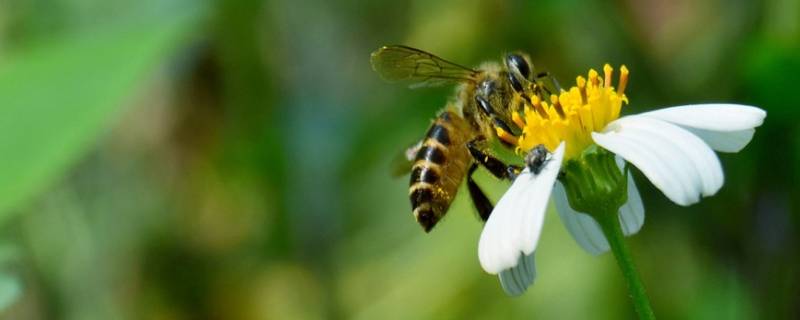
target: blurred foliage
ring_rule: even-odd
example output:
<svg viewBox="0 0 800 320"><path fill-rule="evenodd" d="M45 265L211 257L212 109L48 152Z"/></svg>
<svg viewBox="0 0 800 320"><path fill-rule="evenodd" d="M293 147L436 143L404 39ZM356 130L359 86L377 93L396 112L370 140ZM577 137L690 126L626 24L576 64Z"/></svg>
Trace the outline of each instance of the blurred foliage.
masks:
<svg viewBox="0 0 800 320"><path fill-rule="evenodd" d="M514 49L529 52L538 68L552 72L564 85L592 66L627 64L631 71L628 113L677 104L722 101L759 105L769 116L749 147L735 155L720 154L728 182L717 195L686 209L670 203L641 176L636 176L648 211L646 227L629 240L658 315L663 318L717 319L794 318L798 315L800 249L797 183L800 178L800 97L794 90L800 69L800 0L743 1L454 1L181 1L25 0L0 3L0 316L12 319L127 319L510 318L633 318L623 281L610 255L589 256L574 243L553 213L549 214L537 255L539 279L522 298L505 297L497 280L481 271L476 254L481 225L462 191L445 220L430 235L422 232L409 213L406 179L391 179L389 166L395 154L421 137L430 120L452 94L451 87L416 91L382 82L369 68L369 53L383 44L410 44L465 65L477 65ZM496 201L508 185L480 170L478 180Z"/></svg>
<svg viewBox="0 0 800 320"><path fill-rule="evenodd" d="M122 97L129 95L138 81L173 48L181 45L193 16L184 12L179 15L139 17L132 21L116 22L99 29L61 36L42 43L36 43L7 55L0 73L0 94L3 98L3 106L0 110L0 154L5 155L0 162L0 212L5 212L47 183L87 148L88 142L105 129L122 104Z"/></svg>

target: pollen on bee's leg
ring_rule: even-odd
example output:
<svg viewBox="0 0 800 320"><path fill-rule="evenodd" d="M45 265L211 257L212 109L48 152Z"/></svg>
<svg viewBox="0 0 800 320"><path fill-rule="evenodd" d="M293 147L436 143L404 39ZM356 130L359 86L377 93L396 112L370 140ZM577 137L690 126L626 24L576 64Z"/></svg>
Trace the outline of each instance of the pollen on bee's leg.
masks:
<svg viewBox="0 0 800 320"><path fill-rule="evenodd" d="M503 129L498 127L495 127L496 133L499 138L505 142L506 142L512 145L518 145L519 139L519 138L507 132Z"/></svg>

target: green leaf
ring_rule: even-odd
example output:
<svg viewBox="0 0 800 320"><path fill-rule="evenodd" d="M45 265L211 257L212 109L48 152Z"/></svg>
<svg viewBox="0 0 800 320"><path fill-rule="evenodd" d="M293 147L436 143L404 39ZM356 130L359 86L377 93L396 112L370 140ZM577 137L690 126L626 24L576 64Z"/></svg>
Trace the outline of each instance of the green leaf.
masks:
<svg viewBox="0 0 800 320"><path fill-rule="evenodd" d="M0 60L0 223L29 199L63 174L67 168L88 151L103 133L107 131L121 113L126 101L169 54L190 39L188 31L198 22L200 9L175 15L149 16L97 27L79 34L43 42Z"/></svg>

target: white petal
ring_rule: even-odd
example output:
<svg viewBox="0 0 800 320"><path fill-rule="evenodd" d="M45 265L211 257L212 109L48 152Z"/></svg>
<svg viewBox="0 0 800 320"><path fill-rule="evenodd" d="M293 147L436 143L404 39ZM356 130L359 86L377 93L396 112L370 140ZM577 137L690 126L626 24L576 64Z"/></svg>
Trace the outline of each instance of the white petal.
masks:
<svg viewBox="0 0 800 320"><path fill-rule="evenodd" d="M568 231L580 246L589 253L593 255L599 255L609 250L609 245L598 223L591 217L584 213L578 212L571 208L563 185L558 181L553 190L553 200L559 215L563 223Z"/></svg>
<svg viewBox="0 0 800 320"><path fill-rule="evenodd" d="M641 170L649 180L671 200L679 205L689 205L699 201L700 195L707 196L715 194L723 184L724 180L719 160L709 146L693 134L675 125L654 118L641 116L628 116L616 120L608 125L604 133L592 133L593 140L602 147L620 156Z"/></svg>
<svg viewBox="0 0 800 320"><path fill-rule="evenodd" d="M501 198L484 226L479 242L478 252L480 262L485 271L491 274L496 274L517 265L520 254L528 255L533 253L539 238L547 203L563 159L565 144L562 142L546 163L538 175L532 174L527 168L519 175L505 194Z"/></svg>
<svg viewBox="0 0 800 320"><path fill-rule="evenodd" d="M760 126L762 124L766 114L764 110L751 106L732 104L699 104L693 105L680 106L661 109L640 114L640 116L645 116L654 118L682 126L705 130L725 132L738 131L750 129Z"/></svg>
<svg viewBox="0 0 800 320"><path fill-rule="evenodd" d="M703 140L713 149L717 151L733 153L738 152L744 148L751 140L756 129L747 129L738 131L724 132L714 131L685 127L688 130Z"/></svg>
<svg viewBox="0 0 800 320"><path fill-rule="evenodd" d="M624 235L629 236L637 233L643 225L645 219L644 206L637 188L633 179L629 172L627 175L627 202L619 209L619 218Z"/></svg>
<svg viewBox="0 0 800 320"><path fill-rule="evenodd" d="M754 128L761 125L766 115L765 111L755 107L731 104L701 104L668 108L647 112L639 115L654 118L676 124L695 134L708 144L712 149L723 152L737 152L744 148L750 141L754 133Z"/></svg>
<svg viewBox="0 0 800 320"><path fill-rule="evenodd" d="M525 292L528 287L533 284L536 276L535 261L534 257L535 253L528 255L521 255L516 266L510 269L501 271L498 275L502 287L507 294L513 296L518 296Z"/></svg>
<svg viewBox="0 0 800 320"><path fill-rule="evenodd" d="M626 237L637 233L643 225L645 216L644 208L642 200L631 174L627 173L627 202L620 208L619 217L623 232ZM618 167L624 173L626 161L621 157L616 155L615 160Z"/></svg>

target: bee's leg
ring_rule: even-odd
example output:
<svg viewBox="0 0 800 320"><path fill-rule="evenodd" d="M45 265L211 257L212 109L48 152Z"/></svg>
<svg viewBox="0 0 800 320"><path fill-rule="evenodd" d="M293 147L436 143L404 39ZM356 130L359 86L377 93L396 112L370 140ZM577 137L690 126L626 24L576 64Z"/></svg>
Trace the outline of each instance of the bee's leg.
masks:
<svg viewBox="0 0 800 320"><path fill-rule="evenodd" d="M532 80L537 84L537 88L540 88L545 91L549 95L553 93L546 87L542 84L544 83L538 80L545 78L549 80L556 92L561 92L562 88L559 83L555 77L553 77L551 73L547 71L537 73Z"/></svg>
<svg viewBox="0 0 800 320"><path fill-rule="evenodd" d="M513 133L512 129L501 119L498 117L491 104L485 96L477 95L475 99L478 104L479 108L486 116L490 118L495 126L509 133Z"/></svg>
<svg viewBox="0 0 800 320"><path fill-rule="evenodd" d="M563 90L559 83L555 77L549 77L549 78L556 89L559 92L563 91Z"/></svg>
<svg viewBox="0 0 800 320"><path fill-rule="evenodd" d="M535 75L535 79L543 78L548 77L552 76L551 75L548 71L542 71L544 72L540 72Z"/></svg>
<svg viewBox="0 0 800 320"><path fill-rule="evenodd" d="M483 96L477 94L475 98L479 108L483 114L491 119L492 123L497 130L497 136L503 144L509 147L514 147L516 143L516 137L514 136L514 132L519 132L520 130L513 131L508 124L498 117L489 101Z"/></svg>
<svg viewBox="0 0 800 320"><path fill-rule="evenodd" d="M471 155L477 162L483 166L493 175L499 179L503 179L514 180L522 169L520 166L512 165L507 165L500 160L483 151L479 144L483 145L486 139L479 137L467 143L467 147Z"/></svg>
<svg viewBox="0 0 800 320"><path fill-rule="evenodd" d="M467 184L470 195L473 203L478 212L479 216L484 222L487 221L490 215L494 208L491 202L482 190L477 184L474 180L472 176L475 171L478 167L477 163L473 163L470 167L467 176Z"/></svg>

